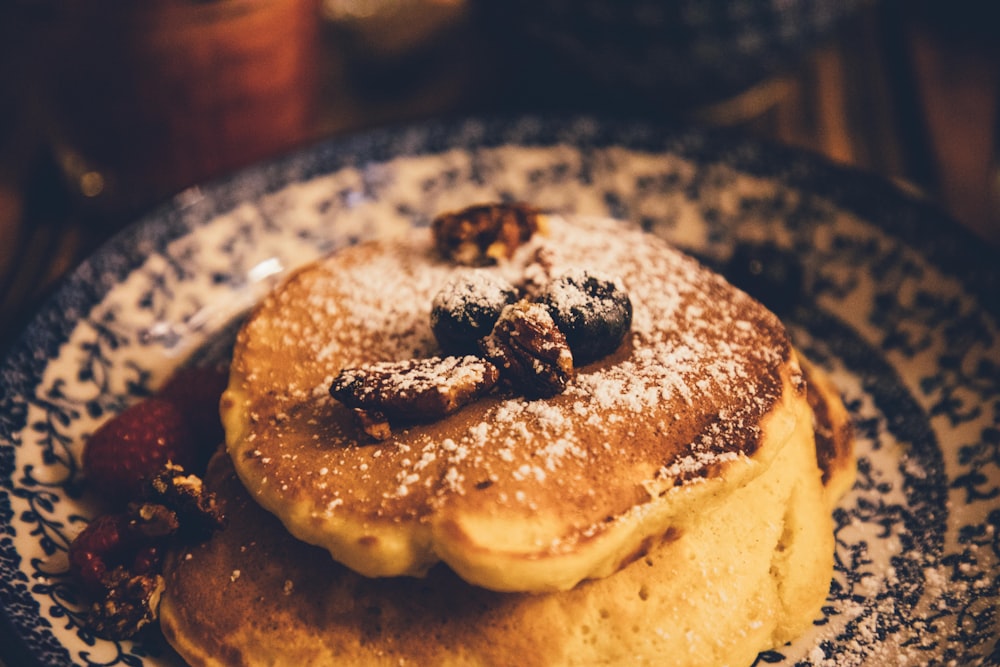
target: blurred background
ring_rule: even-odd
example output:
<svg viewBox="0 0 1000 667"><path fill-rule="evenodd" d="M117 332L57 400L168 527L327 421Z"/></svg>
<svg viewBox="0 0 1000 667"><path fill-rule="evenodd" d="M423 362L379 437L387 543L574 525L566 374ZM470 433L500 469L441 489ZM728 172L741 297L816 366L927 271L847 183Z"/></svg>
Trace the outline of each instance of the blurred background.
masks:
<svg viewBox="0 0 1000 667"><path fill-rule="evenodd" d="M975 0L137 0L9 0L0 5L0 345L4 345L42 295L113 232L181 188L320 139L393 123L447 115L559 111L590 112L739 128L765 139L801 147L918 191L988 243L1000 249L1000 171L997 133L1000 56L992 4Z"/></svg>

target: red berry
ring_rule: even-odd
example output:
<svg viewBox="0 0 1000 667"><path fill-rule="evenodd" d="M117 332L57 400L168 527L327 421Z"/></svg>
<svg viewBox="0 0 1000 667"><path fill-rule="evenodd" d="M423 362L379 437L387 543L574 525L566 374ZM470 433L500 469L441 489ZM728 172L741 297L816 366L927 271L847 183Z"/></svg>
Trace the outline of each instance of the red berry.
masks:
<svg viewBox="0 0 1000 667"><path fill-rule="evenodd" d="M170 401L154 397L133 405L101 426L86 443L83 454L83 469L90 487L110 501L120 503L139 498L145 480L157 472L169 461L193 471L200 458L200 444L193 434L193 429L179 406Z"/></svg>
<svg viewBox="0 0 1000 667"><path fill-rule="evenodd" d="M130 572L135 575L151 575L160 572L163 555L163 548L157 544L149 543L141 546L137 551L131 565Z"/></svg>
<svg viewBox="0 0 1000 667"><path fill-rule="evenodd" d="M105 580L110 570L119 565L124 552L132 547L133 537L128 518L125 514L105 514L97 517L71 542L68 553L70 571L92 595L103 591Z"/></svg>
<svg viewBox="0 0 1000 667"><path fill-rule="evenodd" d="M200 466L195 468L194 472L200 472L216 448L224 439L224 433L219 414L219 407L221 396L228 383L228 371L225 367L215 366L196 366L179 369L162 388L158 396L175 403L181 408L192 427L193 434L202 445L201 451L204 455L199 461Z"/></svg>

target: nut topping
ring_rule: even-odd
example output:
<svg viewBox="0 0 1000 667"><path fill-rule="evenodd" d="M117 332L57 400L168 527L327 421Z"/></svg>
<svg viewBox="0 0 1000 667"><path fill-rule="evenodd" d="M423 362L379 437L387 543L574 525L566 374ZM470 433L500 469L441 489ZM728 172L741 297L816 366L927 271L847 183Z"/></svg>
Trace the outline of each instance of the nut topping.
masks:
<svg viewBox="0 0 1000 667"><path fill-rule="evenodd" d="M530 397L550 397L562 392L573 375L573 357L564 335L556 326L547 308L540 304L524 300L505 308L490 335L480 343L487 358L499 368L502 377Z"/></svg>
<svg viewBox="0 0 1000 667"><path fill-rule="evenodd" d="M631 325L632 305L627 293L615 282L579 270L557 278L553 275L558 264L556 250L539 243L518 255L524 279L515 286L506 277L479 269L452 279L436 294L431 304L430 325L442 352L451 356L378 363L342 370L330 385L330 394L351 410L360 429L374 440L389 439L393 421L427 422L442 418L490 391L501 378L510 389L531 398L549 398L564 391L575 373L575 366L602 359L619 348ZM436 216L432 224L435 246L444 257L456 263L479 267L507 260L546 222L542 212L528 204L479 204ZM511 264L500 269L517 268Z"/></svg>
<svg viewBox="0 0 1000 667"><path fill-rule="evenodd" d="M554 251L550 245L540 245L535 251L531 260L525 267L522 281L518 284L524 295L536 301L537 297L552 280L554 267Z"/></svg>
<svg viewBox="0 0 1000 667"><path fill-rule="evenodd" d="M380 441L388 439L391 435L391 426L387 417L382 413L377 411L355 408L352 411L358 424L365 433L373 439Z"/></svg>
<svg viewBox="0 0 1000 667"><path fill-rule="evenodd" d="M379 363L343 370L333 381L330 390L332 396L354 411L367 434L377 439L385 439L389 434L387 424L393 420L412 421L424 421L437 419L453 412L487 392L495 385L499 377L498 369L488 361L472 356L450 356Z"/></svg>
<svg viewBox="0 0 1000 667"><path fill-rule="evenodd" d="M225 518L214 494L206 489L201 478L195 475L188 474L179 466L167 463L148 483L146 493L148 501L139 508L146 508L160 506L166 507L175 514L184 537L196 540L207 539L214 531L224 527Z"/></svg>
<svg viewBox="0 0 1000 667"><path fill-rule="evenodd" d="M88 626L100 636L110 639L125 639L133 636L158 618L158 609L160 597L165 587L164 578L159 574L149 574L133 575L123 567L117 567L107 576L107 592L102 598L93 602L88 610Z"/></svg>
<svg viewBox="0 0 1000 667"><path fill-rule="evenodd" d="M518 247L529 240L541 225L541 211L531 206L520 203L506 204L496 203L471 206L458 211L440 214L431 222L436 246L444 257L460 264L471 266L482 266L495 264L502 259L510 259Z"/></svg>
<svg viewBox="0 0 1000 667"><path fill-rule="evenodd" d="M200 478L188 474L179 466L168 464L148 483L145 500L130 503L127 511L99 515L71 542L68 552L69 570L90 602L87 617L87 626L101 636L113 639L129 638L157 618L157 606L164 584L161 572L163 554L170 545L182 541L206 539L212 531L222 527L224 518L213 494L203 488Z"/></svg>

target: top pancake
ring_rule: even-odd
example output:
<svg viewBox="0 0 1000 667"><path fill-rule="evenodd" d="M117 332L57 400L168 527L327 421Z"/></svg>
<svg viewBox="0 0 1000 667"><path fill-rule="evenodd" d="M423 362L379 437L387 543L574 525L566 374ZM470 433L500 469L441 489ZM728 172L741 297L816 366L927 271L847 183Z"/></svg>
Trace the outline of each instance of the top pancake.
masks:
<svg viewBox="0 0 1000 667"><path fill-rule="evenodd" d="M439 421L394 429L390 439L374 443L357 427L349 410L328 396L331 381L341 369L371 362L419 358L439 353L428 321L432 298L459 271L470 271L438 257L427 229L404 238L349 247L297 272L258 305L238 335L229 386L221 402L228 449L238 475L256 501L279 517L293 536L328 549L335 559L367 576L420 575L441 559L468 582L496 590L538 591L568 589L584 578L607 576L642 554L649 539L685 522L765 471L795 428L804 394L801 372L781 323L766 308L661 240L613 220L548 217L549 235L534 240L501 266L475 270L500 272L516 284L541 272L540 255L552 277L577 268L616 278L628 290L634 310L632 330L616 354L580 369L563 394L537 401L500 393L486 397Z"/></svg>

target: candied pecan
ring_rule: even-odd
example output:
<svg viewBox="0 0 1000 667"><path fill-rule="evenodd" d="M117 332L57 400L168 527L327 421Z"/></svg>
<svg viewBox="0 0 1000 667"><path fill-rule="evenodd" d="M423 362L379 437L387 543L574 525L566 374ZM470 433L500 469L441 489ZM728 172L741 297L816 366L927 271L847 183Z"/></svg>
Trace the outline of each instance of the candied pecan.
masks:
<svg viewBox="0 0 1000 667"><path fill-rule="evenodd" d="M433 357L395 362L383 362L343 370L334 380L330 388L331 395L353 410L362 420L362 426L381 433L386 430L384 425L393 420L426 421L437 419L453 412L487 392L494 386L499 376L498 371L492 364L482 359L470 355L464 356Z"/></svg>
<svg viewBox="0 0 1000 667"><path fill-rule="evenodd" d="M525 267L522 281L518 285L526 297L534 300L552 280L555 260L553 248L547 245L542 245L536 249L531 260Z"/></svg>
<svg viewBox="0 0 1000 667"><path fill-rule="evenodd" d="M352 410L356 420L366 434L376 440L385 440L389 438L391 434L391 426L386 416L380 412L356 408Z"/></svg>
<svg viewBox="0 0 1000 667"><path fill-rule="evenodd" d="M164 505L153 503L136 503L130 506L130 516L129 527L137 536L153 540L170 536L177 532L180 522L177 513Z"/></svg>
<svg viewBox="0 0 1000 667"><path fill-rule="evenodd" d="M540 227L542 218L540 210L523 203L495 203L470 206L458 211L439 214L431 223L436 246L444 257L460 264L474 266L495 264L502 259L509 259L518 247L529 240Z"/></svg>
<svg viewBox="0 0 1000 667"><path fill-rule="evenodd" d="M490 335L481 342L482 349L487 358L499 368L501 374L511 385L532 397L548 397L561 393L573 375L573 357L564 335L556 326L547 308L540 304L523 300L505 308Z"/></svg>
<svg viewBox="0 0 1000 667"><path fill-rule="evenodd" d="M109 574L106 595L92 603L87 618L88 626L101 636L110 639L123 639L131 637L144 627L158 618L158 604L165 585L163 577L159 574L133 574L123 567L117 567Z"/></svg>
<svg viewBox="0 0 1000 667"><path fill-rule="evenodd" d="M148 481L145 493L150 503L161 505L176 513L180 528L185 538L198 540L207 538L210 534L224 525L225 519L217 502L215 495L206 490L200 477L189 474L180 466L168 463Z"/></svg>

